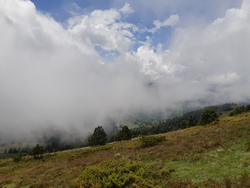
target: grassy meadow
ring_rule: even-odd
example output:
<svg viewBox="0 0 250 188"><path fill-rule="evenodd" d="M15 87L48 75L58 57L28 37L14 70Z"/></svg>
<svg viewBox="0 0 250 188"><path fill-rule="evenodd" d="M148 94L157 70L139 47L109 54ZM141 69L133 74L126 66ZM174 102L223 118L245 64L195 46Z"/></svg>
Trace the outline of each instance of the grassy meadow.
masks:
<svg viewBox="0 0 250 188"><path fill-rule="evenodd" d="M0 187L7 188L23 187L24 188L60 187L64 188L84 187L88 188L109 187L126 187L130 188L139 187L160 187L223 187L227 188L234 187L250 187L250 113L245 113L237 116L221 118L218 122L214 122L206 126L197 126L190 128L164 134L145 137L145 141L141 138L136 138L132 140L112 143L101 146L79 149L47 154L44 155L44 159L36 160L31 156L25 156L18 162L14 162L12 158L0 159Z"/></svg>

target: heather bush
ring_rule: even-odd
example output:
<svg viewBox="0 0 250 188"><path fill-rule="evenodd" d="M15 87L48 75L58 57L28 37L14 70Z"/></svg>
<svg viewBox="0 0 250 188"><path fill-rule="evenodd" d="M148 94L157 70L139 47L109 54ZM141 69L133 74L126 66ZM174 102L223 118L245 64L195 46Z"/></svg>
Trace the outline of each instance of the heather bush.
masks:
<svg viewBox="0 0 250 188"><path fill-rule="evenodd" d="M165 136L142 136L140 139L141 148L142 146L143 148L152 146L156 145L160 142L164 141L165 140Z"/></svg>
<svg viewBox="0 0 250 188"><path fill-rule="evenodd" d="M146 179L149 175L149 172L138 163L127 159L121 159L117 160L107 160L100 163L96 165L87 167L78 178L73 181L73 187L80 187L89 188L93 187L98 188L109 188L114 187L121 188L130 186L135 187L155 187L150 180Z"/></svg>

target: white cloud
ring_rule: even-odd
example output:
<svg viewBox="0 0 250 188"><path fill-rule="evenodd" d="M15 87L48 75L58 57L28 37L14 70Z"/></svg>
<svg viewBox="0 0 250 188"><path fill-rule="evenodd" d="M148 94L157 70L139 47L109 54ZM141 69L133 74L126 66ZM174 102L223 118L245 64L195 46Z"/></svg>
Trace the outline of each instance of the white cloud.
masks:
<svg viewBox="0 0 250 188"><path fill-rule="evenodd" d="M192 101L205 100L210 103L235 102L249 99L249 84L250 80L249 71L250 27L249 2L245 0L240 8L229 9L223 17L218 18L210 24L187 27L178 24L171 41L169 49L163 49L160 44L156 47L152 46L151 40L155 40L153 35L147 42L142 43L137 39L138 35L145 35L143 28L131 23L126 22L123 16L132 13L133 8L127 3L120 9L96 10L91 13L71 18L67 30L49 16L38 13L35 7L30 1L18 0L1 0L0 5L0 57L0 131L4 134L10 134L14 131L18 132L28 132L30 128L36 128L53 124L70 130L69 126L82 127L78 133L88 132L89 128L102 122L108 117L123 118L129 113L140 111L166 110L166 108L175 108L186 101ZM111 61L103 63L103 60L95 49L96 45L107 51L117 51L121 54ZM173 26L180 20L177 14L161 22L155 22L156 30L168 25ZM140 43L140 47L134 47L135 43ZM97 121L89 123L89 119ZM153 86L147 85L153 82Z"/></svg>
<svg viewBox="0 0 250 188"><path fill-rule="evenodd" d="M138 60L138 62L141 66L141 72L142 72L146 75L147 75L152 79L156 80L160 78L162 76L166 74L169 75L173 75L178 71L180 71L184 68L180 65L176 64L168 60L172 57L169 56L172 56L172 52L168 50L164 51L163 52L161 46L158 46L158 48L155 52L153 48L151 48L149 43L145 43L144 45L138 48L136 53L135 54Z"/></svg>
<svg viewBox="0 0 250 188"><path fill-rule="evenodd" d="M148 82L134 65L135 61L128 62L121 57L120 61L107 64L100 64L101 59L93 46L99 45L105 49L117 49L122 52L127 50L133 36L129 30L135 28L132 24L119 22L121 12L114 9L103 11L94 11L89 15L85 15L79 23L71 29L66 30L61 25L51 18L36 11L35 7L30 1L18 0L2 0L0 4L0 22L1 26L0 35L1 42L0 47L1 60L0 65L0 130L3 135L2 139L8 139L6 135L27 135L29 131L52 125L68 129L73 126L79 129L78 133L84 135L91 131L93 126L100 125L105 119L110 117L120 119L128 114L139 110L148 109L156 105L146 102L149 96L144 85Z"/></svg>
<svg viewBox="0 0 250 188"><path fill-rule="evenodd" d="M240 76L237 73L233 72L230 72L226 73L218 75L212 75L207 77L208 84L209 83L214 84L227 85L234 84L234 83L239 81L240 80Z"/></svg>
<svg viewBox="0 0 250 188"><path fill-rule="evenodd" d="M79 17L75 20L74 18L69 20L70 25L74 27L69 27L69 31L75 36L83 42L93 46L99 46L105 50L116 50L120 52L124 52L127 51L133 42L133 36L132 31L138 30L135 25L127 23L121 21L121 13L125 13L127 14L133 12L129 4L125 4L123 8L119 11L115 9L105 10L95 10L89 15L82 16L82 20L75 25L73 20L79 21Z"/></svg>
<svg viewBox="0 0 250 188"><path fill-rule="evenodd" d="M162 22L161 22L158 20L154 21L155 28L154 26L154 28L149 30L149 31L154 33L155 32L161 28L161 27L172 26L176 25L179 21L179 16L177 15L171 15L169 18Z"/></svg>
<svg viewBox="0 0 250 188"><path fill-rule="evenodd" d="M203 95L210 94L215 96L214 101L218 101L237 100L237 101L249 99L247 92L250 89L248 85L249 79L248 71L250 67L248 62L249 56L248 50L250 47L250 29L249 22L250 18L248 10L250 6L248 2L244 1L241 8L236 8L230 9L226 12L225 16L216 20L211 24L201 27L199 26L179 29L174 38L170 50L177 54L180 54L181 58L177 62L185 67L180 76L184 80L188 80L193 83L199 83L204 85L205 87ZM216 87L216 93L210 93L218 83L220 86L227 85L226 89L223 87ZM240 94L235 90L241 90ZM223 98L222 96L228 96Z"/></svg>
<svg viewBox="0 0 250 188"><path fill-rule="evenodd" d="M134 12L134 11L130 5L131 4L125 3L124 5L119 11L123 13L124 14L130 14Z"/></svg>
<svg viewBox="0 0 250 188"><path fill-rule="evenodd" d="M135 10L136 18L140 23L149 24L154 20L162 20L166 19L167 15L174 14L179 14L181 23L186 26L191 24L196 25L202 22L210 22L215 19L223 16L226 10L232 8L236 7L240 7L243 0L221 0L219 1L215 0L203 1L202 4L200 0L192 0L188 1L184 0L177 0L173 1L169 0L139 0L135 1L131 0L114 0L113 4L117 5L118 4L120 5L127 1L133 8Z"/></svg>

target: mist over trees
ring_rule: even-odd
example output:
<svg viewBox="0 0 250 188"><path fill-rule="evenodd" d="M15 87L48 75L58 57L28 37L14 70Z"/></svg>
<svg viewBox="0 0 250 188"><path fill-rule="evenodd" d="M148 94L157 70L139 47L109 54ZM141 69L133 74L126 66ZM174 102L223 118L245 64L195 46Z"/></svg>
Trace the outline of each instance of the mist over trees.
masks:
<svg viewBox="0 0 250 188"><path fill-rule="evenodd" d="M186 128L198 125L201 117L203 113L204 109L198 109L193 111L178 115L168 119L154 123L151 125L143 126L135 128L131 130L133 137L141 135L159 134ZM236 104L234 103L225 103L227 104L212 106L204 108L210 108L215 109L215 110L217 114L221 114L226 112L230 112Z"/></svg>
<svg viewBox="0 0 250 188"><path fill-rule="evenodd" d="M48 153L71 149L78 148L86 146L92 146L103 145L109 142L128 140L135 137L149 135L164 133L172 131L179 130L199 125L205 125L212 122L217 120L219 115L226 114L230 116L245 112L250 112L250 105L237 105L233 103L228 103L222 105L212 106L177 115L177 116L163 120L155 121L151 125L140 123L146 121L142 117L135 119L131 119L131 122L137 122L136 127L131 128L127 125L118 125L113 121L104 122L105 126L97 126L94 130L89 137L68 137L66 132L58 131L54 130L46 133L39 140L39 147L42 147L44 152ZM6 148L4 152L7 154L32 154L34 151L34 147L32 150L32 144L21 147L12 147ZM36 145L35 148L39 148ZM109 122L111 124L108 126Z"/></svg>

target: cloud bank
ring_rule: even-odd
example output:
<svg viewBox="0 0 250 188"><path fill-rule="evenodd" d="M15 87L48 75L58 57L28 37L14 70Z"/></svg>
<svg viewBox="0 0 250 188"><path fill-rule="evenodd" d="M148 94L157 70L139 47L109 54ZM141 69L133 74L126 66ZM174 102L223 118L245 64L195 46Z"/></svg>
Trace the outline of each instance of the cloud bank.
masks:
<svg viewBox="0 0 250 188"><path fill-rule="evenodd" d="M113 8L106 10L95 10L87 14L75 15L68 20L66 28L51 17L38 11L32 2L23 0L1 0L0 5L0 58L0 143L5 142L9 138L20 134L28 136L35 130L50 126L59 127L69 131L77 129L79 134L85 135L92 131L93 126L100 125L109 118L119 121L132 113L161 111L165 112L169 109L176 109L186 102L193 102L193 105L199 105L201 101L207 104L212 104L228 102L244 102L249 100L250 79L249 74L250 24L250 4L248 0L243 1L241 7L228 9L223 16L205 24L186 26L179 24L183 19L177 12L160 21L156 18L151 29L126 21L130 16L136 13L132 6L127 3L117 9ZM153 40L152 33L156 33L163 27L171 27L173 31L171 43L167 49L163 48L164 44L152 45Z"/></svg>

